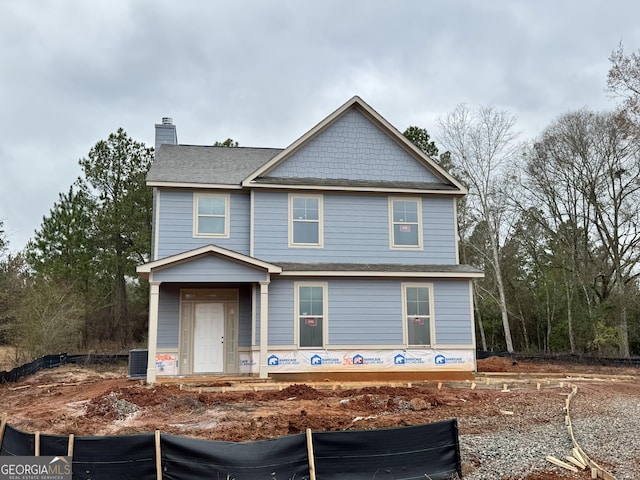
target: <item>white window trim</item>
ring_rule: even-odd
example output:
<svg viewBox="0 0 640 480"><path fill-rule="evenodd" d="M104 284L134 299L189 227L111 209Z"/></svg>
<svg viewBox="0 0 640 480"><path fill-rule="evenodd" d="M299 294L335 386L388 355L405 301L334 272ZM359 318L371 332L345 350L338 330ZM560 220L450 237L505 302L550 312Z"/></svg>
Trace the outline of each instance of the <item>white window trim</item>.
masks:
<svg viewBox="0 0 640 480"><path fill-rule="evenodd" d="M435 328L435 315L434 292L434 288L432 283L417 283L403 282L401 285L402 309L403 342L406 348L432 348L436 345ZM420 288L429 288L429 302L430 310L429 323L430 339L431 343L428 345L417 345L409 344L407 319L408 315L407 310L407 298L406 293L407 287Z"/></svg>
<svg viewBox="0 0 640 480"><path fill-rule="evenodd" d="M323 210L323 195L319 194L300 194L290 193L288 197L288 246L294 248L324 248ZM318 200L318 243L294 243L293 238L294 223L293 212L293 202L294 198L312 198Z"/></svg>
<svg viewBox="0 0 640 480"><path fill-rule="evenodd" d="M295 344L298 349L305 350L324 349L328 344L328 282L294 282L294 336ZM323 291L323 321L322 346L308 347L300 346L300 340L299 336L300 332L299 321L299 286L314 287L322 287Z"/></svg>
<svg viewBox="0 0 640 480"><path fill-rule="evenodd" d="M388 197L389 241L389 247L393 250L423 250L423 230L422 207L422 198L410 197ZM394 201L408 201L417 202L417 213L418 245L409 246L405 245L395 245L393 210L393 205Z"/></svg>
<svg viewBox="0 0 640 480"><path fill-rule="evenodd" d="M193 195L193 238L230 238L230 194L222 194L200 193L195 192ZM198 233L198 222L199 218L198 211L198 202L200 198L223 198L225 202L225 212L224 233L220 234L206 233Z"/></svg>

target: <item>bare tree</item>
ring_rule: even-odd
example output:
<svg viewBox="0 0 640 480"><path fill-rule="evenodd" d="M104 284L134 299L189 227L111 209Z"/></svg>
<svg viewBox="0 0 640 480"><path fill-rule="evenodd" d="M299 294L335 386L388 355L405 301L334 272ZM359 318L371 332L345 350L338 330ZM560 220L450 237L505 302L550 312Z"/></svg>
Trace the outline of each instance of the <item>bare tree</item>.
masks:
<svg viewBox="0 0 640 480"><path fill-rule="evenodd" d="M537 209L531 211L531 215L547 232L554 242L556 255L554 259L560 271L564 290L568 336L571 353L576 352L576 342L574 332L574 303L577 295L589 282L584 280L586 259L584 254L590 250L588 233L591 229L591 207L587 198L583 193L583 167L589 163L588 145L585 123L588 117L587 112L576 112L564 116L549 126L535 143L526 156L525 175L522 182L528 197L529 204L536 205Z"/></svg>
<svg viewBox="0 0 640 480"><path fill-rule="evenodd" d="M564 255L560 260L564 272L566 301L571 349L574 350L573 327L573 302L579 290L595 289L601 303L608 302L611 311L616 311L620 354L626 357L630 356L625 288L635 280L640 259L640 215L637 207L640 202L640 136L637 128L624 114L594 112L583 110L564 115L547 128L528 156L525 185L545 217L540 223L549 223L554 240L563 246ZM584 297L588 302L590 296L587 291Z"/></svg>
<svg viewBox="0 0 640 480"><path fill-rule="evenodd" d="M622 43L620 43L617 49L613 51L609 58L611 65L607 78L607 87L613 94L619 97L623 100L622 109L631 117L640 118L640 51L637 53L633 52L629 55L625 54Z"/></svg>
<svg viewBox="0 0 640 480"><path fill-rule="evenodd" d="M515 128L515 117L505 111L485 106L472 109L462 103L446 116L438 120L440 144L451 152L454 173L468 186L467 212L475 216L476 220L485 224L490 250L485 262L494 273L500 307L507 351L514 352L500 258L501 242L504 236L507 223L508 203L504 188L505 184L504 178L509 163L520 149Z"/></svg>

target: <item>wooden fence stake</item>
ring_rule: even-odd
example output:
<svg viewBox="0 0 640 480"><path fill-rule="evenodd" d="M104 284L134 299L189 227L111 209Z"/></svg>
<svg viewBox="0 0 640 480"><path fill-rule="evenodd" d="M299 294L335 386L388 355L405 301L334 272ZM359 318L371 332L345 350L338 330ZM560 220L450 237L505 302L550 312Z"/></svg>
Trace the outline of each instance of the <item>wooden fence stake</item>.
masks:
<svg viewBox="0 0 640 480"><path fill-rule="evenodd" d="M586 465L581 462L576 458L572 456L567 455L566 458L570 463L574 465L583 470L586 469Z"/></svg>
<svg viewBox="0 0 640 480"><path fill-rule="evenodd" d="M4 433L7 421L7 413L3 413L0 422L0 450L2 446Z"/></svg>
<svg viewBox="0 0 640 480"><path fill-rule="evenodd" d="M156 466L156 474L157 480L162 480L162 470L161 447L161 434L160 430L155 430L155 444Z"/></svg>
<svg viewBox="0 0 640 480"><path fill-rule="evenodd" d="M68 450L67 455L71 457L73 456L74 444L74 434L70 434L68 440Z"/></svg>
<svg viewBox="0 0 640 480"><path fill-rule="evenodd" d="M575 458L585 465L587 465L587 462L578 449L574 447L572 450L573 456Z"/></svg>
<svg viewBox="0 0 640 480"><path fill-rule="evenodd" d="M308 460L309 468L310 480L316 480L315 469L315 462L313 448L312 437L312 433L311 429L307 428L306 431L307 448L308 454Z"/></svg>
<svg viewBox="0 0 640 480"><path fill-rule="evenodd" d="M556 465L566 469L574 472L578 472L578 468L574 466L566 463L552 456L548 456L547 455L546 460Z"/></svg>
<svg viewBox="0 0 640 480"><path fill-rule="evenodd" d="M40 455L40 432L36 430L34 438L34 456L39 457Z"/></svg>

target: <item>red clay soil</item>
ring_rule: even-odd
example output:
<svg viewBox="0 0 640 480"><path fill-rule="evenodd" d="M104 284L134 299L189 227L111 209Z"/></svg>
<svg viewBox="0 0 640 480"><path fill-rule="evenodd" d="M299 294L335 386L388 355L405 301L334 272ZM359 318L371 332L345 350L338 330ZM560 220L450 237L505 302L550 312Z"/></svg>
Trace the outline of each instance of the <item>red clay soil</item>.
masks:
<svg viewBox="0 0 640 480"><path fill-rule="evenodd" d="M69 365L50 370L44 370L17 383L0 385L0 412L7 415L7 422L22 431L55 434L96 435L119 435L151 432L155 430L183 436L231 441L247 441L277 437L304 432L307 428L318 431L377 429L421 424L457 417L461 435L492 432L509 428L524 429L528 426L553 421L562 421L564 400L569 390L560 386L555 375L554 384L541 389L516 387L505 393L499 388L489 388L478 378L477 387L443 384L439 390L437 382L404 387L374 386L353 389L327 385L323 388L302 384L294 384L282 389L234 392L204 392L182 390L176 385L149 386L140 381L127 379L125 366L95 369ZM514 362L505 358L492 357L478 362L479 372L509 372L515 374L552 373L637 375L637 370L620 368L607 369L572 365L537 364L528 362ZM631 383L589 383L590 394L607 396L615 388L640 389L636 380ZM529 475L520 480L565 479L591 478L589 474L554 473L550 466L550 473ZM473 471L475 458L464 461L463 472ZM512 417L505 423L505 412L524 413Z"/></svg>

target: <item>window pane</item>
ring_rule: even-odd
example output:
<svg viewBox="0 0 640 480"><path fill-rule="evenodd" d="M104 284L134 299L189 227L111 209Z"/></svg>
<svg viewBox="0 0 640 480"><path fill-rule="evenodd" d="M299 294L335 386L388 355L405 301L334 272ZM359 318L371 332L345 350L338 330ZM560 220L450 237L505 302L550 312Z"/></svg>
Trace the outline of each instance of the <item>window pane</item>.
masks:
<svg viewBox="0 0 640 480"><path fill-rule="evenodd" d="M224 217L204 217L200 216L198 220L198 233L217 234L225 234L225 221Z"/></svg>
<svg viewBox="0 0 640 480"><path fill-rule="evenodd" d="M198 200L198 214L205 215L225 215L225 200L222 198L200 197Z"/></svg>
<svg viewBox="0 0 640 480"><path fill-rule="evenodd" d="M418 222L418 201L393 201L393 222Z"/></svg>
<svg viewBox="0 0 640 480"><path fill-rule="evenodd" d="M294 219L293 226L293 243L319 244L319 224L316 222L311 222L295 221Z"/></svg>
<svg viewBox="0 0 640 480"><path fill-rule="evenodd" d="M429 289L425 287L406 287L407 315L430 315L429 294Z"/></svg>
<svg viewBox="0 0 640 480"><path fill-rule="evenodd" d="M394 224L394 246L419 246L418 237L418 225L414 224Z"/></svg>
<svg viewBox="0 0 640 480"><path fill-rule="evenodd" d="M408 302L416 302L418 299L418 288L414 287L407 287L406 290L406 297Z"/></svg>
<svg viewBox="0 0 640 480"><path fill-rule="evenodd" d="M293 220L319 220L319 214L318 199L314 198L303 198L299 197L293 199Z"/></svg>
<svg viewBox="0 0 640 480"><path fill-rule="evenodd" d="M299 329L300 333L299 345L302 347L322 347L323 343L323 336L322 332L323 328L323 317L300 317Z"/></svg>
<svg viewBox="0 0 640 480"><path fill-rule="evenodd" d="M430 337L429 318L410 316L407 317L408 337L408 343L411 345L430 345Z"/></svg>
<svg viewBox="0 0 640 480"><path fill-rule="evenodd" d="M299 315L303 316L316 315L323 315L323 288L318 286L314 287L309 287L303 286L299 288Z"/></svg>
<svg viewBox="0 0 640 480"><path fill-rule="evenodd" d="M430 310L429 287L406 287L405 291L406 301L408 343L411 345L430 345Z"/></svg>

